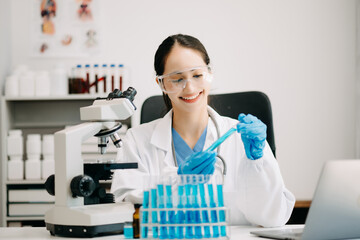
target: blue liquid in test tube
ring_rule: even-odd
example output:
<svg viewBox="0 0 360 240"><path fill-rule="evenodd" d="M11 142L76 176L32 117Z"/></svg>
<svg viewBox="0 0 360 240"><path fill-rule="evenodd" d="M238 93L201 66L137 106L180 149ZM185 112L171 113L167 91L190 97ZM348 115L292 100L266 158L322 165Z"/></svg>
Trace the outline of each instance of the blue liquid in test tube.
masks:
<svg viewBox="0 0 360 240"><path fill-rule="evenodd" d="M186 226L185 230L185 238L188 239L192 239L193 237L193 228L191 225L194 221L193 212L192 210L188 210L192 208L191 197L192 199L191 190L191 186L190 184L186 184L185 187L186 203L185 208L187 209L185 213L185 222Z"/></svg>
<svg viewBox="0 0 360 240"><path fill-rule="evenodd" d="M153 210L157 208L157 191L154 187L154 189L151 189L151 207L153 208L152 215L152 222L154 225L158 223L158 214L157 216L158 211L157 210ZM153 238L158 238L158 228L157 226L153 226L152 229L153 234Z"/></svg>
<svg viewBox="0 0 360 240"><path fill-rule="evenodd" d="M159 184L157 185L158 191L159 209L163 209L165 208L164 199L164 188L163 184ZM167 227L165 226L160 226L160 239L164 239L168 238L167 231ZM160 224L167 224L166 215L166 211L164 210L160 211Z"/></svg>
<svg viewBox="0 0 360 240"><path fill-rule="evenodd" d="M178 224L184 224L185 222L185 214L183 210L182 210L184 207L184 185L180 185L179 183L178 189L178 193L179 201L177 206L178 210L176 216L177 225ZM178 226L176 230L176 238L179 239L183 239L184 237L184 235L183 231L184 227L180 226Z"/></svg>
<svg viewBox="0 0 360 240"><path fill-rule="evenodd" d="M197 194L198 196L198 186L197 184L193 184L192 186L193 204L193 208L198 209L200 208L198 201ZM195 210L194 212L193 210L194 218L194 222L197 224L201 224L200 210ZM202 233L201 226L195 226L195 236L193 236L197 239L201 239L202 237Z"/></svg>
<svg viewBox="0 0 360 240"><path fill-rule="evenodd" d="M149 191L144 191L143 202L143 211L144 209L142 216L142 223L148 223L148 217L149 211L148 213L149 203ZM148 228L149 227L145 226L141 228L142 233L141 234L142 238L147 238L148 236Z"/></svg>
<svg viewBox="0 0 360 240"><path fill-rule="evenodd" d="M200 183L199 186L200 195L201 199L201 208L206 208L208 207L206 202L205 195L205 191L204 184L202 183ZM202 210L202 219L203 223L207 224L210 223L209 215L207 210ZM211 236L210 230L210 226L206 226L205 224L204 229L204 237L206 238L210 238Z"/></svg>
<svg viewBox="0 0 360 240"><path fill-rule="evenodd" d="M173 208L172 197L172 192L171 185L166 185L166 208ZM176 221L175 216L175 211L173 210L168 210L168 219L170 224L175 224ZM169 227L169 231L168 236L169 239L174 239L175 237L175 227Z"/></svg>
<svg viewBox="0 0 360 240"><path fill-rule="evenodd" d="M223 186L220 184L218 184L217 187L218 205L220 207L224 207L223 192ZM225 210L220 210L219 213L219 222L225 222L226 220L225 214ZM222 237L226 236L226 226L221 226L220 229L220 233Z"/></svg>
<svg viewBox="0 0 360 240"><path fill-rule="evenodd" d="M216 205L214 199L213 185L212 184L208 184L208 190L210 201L210 207L212 208L216 208ZM213 223L217 223L218 221L217 215L217 211L215 210L211 210L211 222ZM213 228L213 238L215 238L219 237L219 226L215 225L211 228Z"/></svg>

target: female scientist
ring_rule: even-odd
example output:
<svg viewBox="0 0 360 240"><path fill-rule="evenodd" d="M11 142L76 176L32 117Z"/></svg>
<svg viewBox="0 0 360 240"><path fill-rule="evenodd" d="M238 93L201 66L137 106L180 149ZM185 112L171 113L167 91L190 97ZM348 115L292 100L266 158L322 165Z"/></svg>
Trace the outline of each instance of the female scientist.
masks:
<svg viewBox="0 0 360 240"><path fill-rule="evenodd" d="M117 201L130 201L134 203L142 201L142 192L145 176L173 176L177 174L213 174L223 176L224 164L216 156L221 155L227 166L227 170L224 176L224 194L225 206L230 209L231 224L251 224L272 227L284 225L290 217L295 201L293 194L286 189L278 165L266 140L266 126L258 119L251 115L240 114L238 120L221 116L208 106L208 99L212 74L209 66L210 60L206 50L199 40L191 36L179 34L166 38L159 47L155 55L155 61L156 81L162 90L167 107L171 109L164 117L128 130L124 141L123 162L138 162L138 169L115 171L113 182L111 190L114 194ZM221 151L202 151L235 125L238 132L229 137L221 146Z"/></svg>

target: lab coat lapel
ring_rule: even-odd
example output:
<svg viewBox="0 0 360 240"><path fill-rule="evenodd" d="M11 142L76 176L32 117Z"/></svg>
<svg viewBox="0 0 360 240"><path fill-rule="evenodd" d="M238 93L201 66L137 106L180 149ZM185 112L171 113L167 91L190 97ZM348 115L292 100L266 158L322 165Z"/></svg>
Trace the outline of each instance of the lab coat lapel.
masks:
<svg viewBox="0 0 360 240"><path fill-rule="evenodd" d="M157 148L163 150L165 155L164 162L165 166L175 166L172 150L172 136L171 132L172 124L172 110L170 110L163 118L159 120L155 127L150 141L152 145L153 145Z"/></svg>

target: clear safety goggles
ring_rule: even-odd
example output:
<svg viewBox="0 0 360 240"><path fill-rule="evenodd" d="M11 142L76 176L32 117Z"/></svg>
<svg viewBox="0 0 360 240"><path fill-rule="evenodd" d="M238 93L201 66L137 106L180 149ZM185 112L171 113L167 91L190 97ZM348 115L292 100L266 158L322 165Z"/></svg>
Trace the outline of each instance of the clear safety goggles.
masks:
<svg viewBox="0 0 360 240"><path fill-rule="evenodd" d="M195 86L199 87L203 87L206 82L211 82L212 78L210 71L210 66L202 66L174 72L168 74L157 76L158 83L162 90L166 93L172 93L180 91L185 88L188 81L191 81Z"/></svg>

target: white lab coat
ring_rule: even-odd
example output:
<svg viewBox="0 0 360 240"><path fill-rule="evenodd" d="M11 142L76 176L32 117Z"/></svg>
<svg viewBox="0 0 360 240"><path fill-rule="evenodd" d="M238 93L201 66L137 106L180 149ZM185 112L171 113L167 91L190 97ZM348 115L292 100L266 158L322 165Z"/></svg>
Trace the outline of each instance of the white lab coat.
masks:
<svg viewBox="0 0 360 240"><path fill-rule="evenodd" d="M267 142L262 159L249 160L246 156L240 134L233 134L221 145L220 154L227 163L227 173L225 177L223 186L225 206L230 209L230 223L245 225L252 224L268 227L283 226L288 220L294 207L295 199L292 193L285 188L278 164ZM142 191L144 187L145 176L154 175L177 175L177 170L172 153L172 111L160 119L129 129L124 139L123 154L122 162L138 162L138 169L115 170L111 191L115 196L116 201L142 202ZM221 116L215 112L212 108L208 107L209 112L218 125L221 136L238 122L237 120ZM204 149L208 148L218 137L214 122L209 118L207 134ZM222 176L223 165L221 161L217 161L214 174Z"/></svg>

